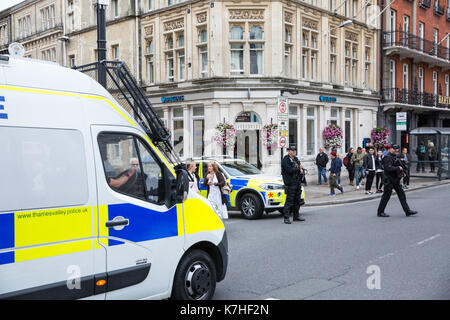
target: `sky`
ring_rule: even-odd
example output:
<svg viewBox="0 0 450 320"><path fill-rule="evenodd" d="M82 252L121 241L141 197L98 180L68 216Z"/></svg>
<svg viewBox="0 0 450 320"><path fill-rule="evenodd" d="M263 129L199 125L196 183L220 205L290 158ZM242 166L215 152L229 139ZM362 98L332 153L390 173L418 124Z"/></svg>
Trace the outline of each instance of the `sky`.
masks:
<svg viewBox="0 0 450 320"><path fill-rule="evenodd" d="M0 0L0 11L4 10L17 4L25 0Z"/></svg>

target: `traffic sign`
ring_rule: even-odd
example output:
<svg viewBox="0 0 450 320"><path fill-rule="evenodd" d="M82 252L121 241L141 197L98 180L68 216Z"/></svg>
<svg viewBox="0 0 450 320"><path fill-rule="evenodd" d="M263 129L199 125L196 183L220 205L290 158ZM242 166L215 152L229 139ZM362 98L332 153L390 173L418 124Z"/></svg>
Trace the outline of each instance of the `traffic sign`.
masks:
<svg viewBox="0 0 450 320"><path fill-rule="evenodd" d="M287 137L285 136L281 136L279 139L279 146L280 148L284 148L287 147Z"/></svg>
<svg viewBox="0 0 450 320"><path fill-rule="evenodd" d="M404 131L407 130L407 112L397 112L396 115L396 130L400 131Z"/></svg>

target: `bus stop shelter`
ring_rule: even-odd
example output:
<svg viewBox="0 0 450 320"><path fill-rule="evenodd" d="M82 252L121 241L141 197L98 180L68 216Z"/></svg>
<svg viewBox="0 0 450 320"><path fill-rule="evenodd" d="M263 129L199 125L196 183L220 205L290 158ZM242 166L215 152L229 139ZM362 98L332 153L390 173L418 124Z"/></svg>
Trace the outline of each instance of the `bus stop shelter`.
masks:
<svg viewBox="0 0 450 320"><path fill-rule="evenodd" d="M416 150L411 150L413 155L415 155L409 165L411 177L436 178L440 180L450 178L450 174L449 170L450 164L449 154L450 136L450 128L428 127L420 127L410 131L410 140L416 139L414 145L418 146ZM420 146L424 146L426 151L426 155L424 159L419 159L418 155ZM435 158L430 157L431 152L430 151L431 148L435 148L436 154ZM420 171L426 171L422 175Z"/></svg>

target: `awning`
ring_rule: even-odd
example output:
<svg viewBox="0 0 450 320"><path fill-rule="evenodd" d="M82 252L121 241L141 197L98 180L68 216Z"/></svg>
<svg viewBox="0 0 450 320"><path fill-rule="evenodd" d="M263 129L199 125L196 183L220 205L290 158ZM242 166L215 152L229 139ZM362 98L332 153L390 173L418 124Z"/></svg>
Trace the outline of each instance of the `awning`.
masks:
<svg viewBox="0 0 450 320"><path fill-rule="evenodd" d="M428 135L437 134L446 135L450 135L450 128L434 127L418 127L420 128L416 128L410 131L410 135Z"/></svg>

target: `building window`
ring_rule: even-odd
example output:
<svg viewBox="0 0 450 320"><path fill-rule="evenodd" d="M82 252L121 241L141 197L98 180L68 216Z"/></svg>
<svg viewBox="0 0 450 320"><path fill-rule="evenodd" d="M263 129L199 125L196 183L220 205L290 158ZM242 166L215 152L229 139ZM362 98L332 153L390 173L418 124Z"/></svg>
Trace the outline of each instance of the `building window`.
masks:
<svg viewBox="0 0 450 320"><path fill-rule="evenodd" d="M449 89L449 78L450 78L449 74L446 74L445 77L445 96L448 96L446 97L450 96Z"/></svg>
<svg viewBox="0 0 450 320"><path fill-rule="evenodd" d="M154 9L154 3L153 5L154 0L146 0L148 1L148 5L147 8L149 11Z"/></svg>
<svg viewBox="0 0 450 320"><path fill-rule="evenodd" d="M352 17L355 18L358 11L358 0L353 0L352 3Z"/></svg>
<svg viewBox="0 0 450 320"><path fill-rule="evenodd" d="M185 51L183 50L181 50L177 52L178 60L178 76L179 80L185 80L186 76L185 73L186 68L185 67Z"/></svg>
<svg viewBox="0 0 450 320"><path fill-rule="evenodd" d="M315 136L316 130L315 125L316 111L315 107L308 107L307 110L307 131L306 129L307 137L306 141L307 143L307 155L311 155L315 154L315 148L316 150L315 141Z"/></svg>
<svg viewBox="0 0 450 320"><path fill-rule="evenodd" d="M168 52L167 54L166 52L166 57L167 77L168 81L174 81L174 67L173 52Z"/></svg>
<svg viewBox="0 0 450 320"><path fill-rule="evenodd" d="M439 32L438 29L434 28L433 31L433 47L432 54L435 55L437 54L437 47L438 41L439 43L438 36Z"/></svg>
<svg viewBox="0 0 450 320"><path fill-rule="evenodd" d="M19 31L19 38L23 38L27 37L31 35L31 16L29 15L22 18L18 19Z"/></svg>
<svg viewBox="0 0 450 320"><path fill-rule="evenodd" d="M263 43L260 42L263 41L263 32L261 27L257 26L253 26L250 30L249 44L250 46L250 74L263 74Z"/></svg>
<svg viewBox="0 0 450 320"><path fill-rule="evenodd" d="M350 149L352 140L352 111L350 110L345 110L345 126L344 130L345 140L345 151L348 151Z"/></svg>
<svg viewBox="0 0 450 320"><path fill-rule="evenodd" d="M317 49L318 35L318 31L314 30L303 27L302 32L302 78L310 80L317 80L318 48Z"/></svg>
<svg viewBox="0 0 450 320"><path fill-rule="evenodd" d="M110 48L112 48L112 59L115 60L119 60L119 45L114 45Z"/></svg>
<svg viewBox="0 0 450 320"><path fill-rule="evenodd" d="M292 58L291 51L293 47L292 38L291 33L292 35L291 27L287 27L285 28L284 39L285 44L284 57L284 75L288 78L291 74L291 60Z"/></svg>
<svg viewBox="0 0 450 320"><path fill-rule="evenodd" d="M424 50L424 30L425 26L423 22L419 22L419 50L422 51Z"/></svg>
<svg viewBox="0 0 450 320"><path fill-rule="evenodd" d="M298 113L299 111L299 107L294 105L290 105L289 108L289 145L293 145L297 147L298 150L299 148L299 142L298 144L299 139L298 135L299 129L299 121L298 121L300 118Z"/></svg>
<svg viewBox="0 0 450 320"><path fill-rule="evenodd" d="M230 37L230 74L235 75L244 74L244 49L243 36L244 34L240 26L235 26L231 28Z"/></svg>
<svg viewBox="0 0 450 320"><path fill-rule="evenodd" d="M207 43L208 41L208 37L207 30L205 29L201 29L199 33L199 43L198 47L199 53L200 76L203 78L208 76L208 47Z"/></svg>
<svg viewBox="0 0 450 320"><path fill-rule="evenodd" d="M150 40L147 45L147 79L148 83L154 83L154 49L153 40Z"/></svg>
<svg viewBox="0 0 450 320"><path fill-rule="evenodd" d="M112 10L113 18L117 18L119 15L119 5L118 1L120 0L112 0L111 2L111 6Z"/></svg>
<svg viewBox="0 0 450 320"><path fill-rule="evenodd" d="M167 0L167 5L170 6L174 4L174 0Z"/></svg>
<svg viewBox="0 0 450 320"><path fill-rule="evenodd" d="M358 77L358 45L356 42L346 39L345 42L345 48L344 52L345 56L345 84L355 86L357 85Z"/></svg>
<svg viewBox="0 0 450 320"><path fill-rule="evenodd" d="M70 28L69 31L72 32L75 30L75 24L74 13L70 13L68 16L69 20L69 24Z"/></svg>
<svg viewBox="0 0 450 320"><path fill-rule="evenodd" d="M205 130L204 115L204 107L192 107L193 130L192 134L193 138L192 143L193 147L193 151L192 153L193 157L200 157L204 155L204 134Z"/></svg>
<svg viewBox="0 0 450 320"><path fill-rule="evenodd" d="M74 67L76 64L75 55L70 55L69 58L69 63L70 67Z"/></svg>
<svg viewBox="0 0 450 320"><path fill-rule="evenodd" d="M330 113L330 123L336 125L336 127L339 123L339 110L336 108L331 108Z"/></svg>
<svg viewBox="0 0 450 320"><path fill-rule="evenodd" d="M337 58L337 54L336 45L338 40L336 36L330 34L330 50L329 79L331 83L335 83L336 81L336 74L337 70L336 68Z"/></svg>
<svg viewBox="0 0 450 320"><path fill-rule="evenodd" d="M433 87L434 103L435 107L437 105L437 101L438 87L438 73L435 71L433 71Z"/></svg>
<svg viewBox="0 0 450 320"><path fill-rule="evenodd" d="M371 76L371 47L366 45L365 51L365 55L364 72L364 87L368 89L371 88L370 82Z"/></svg>
<svg viewBox="0 0 450 320"><path fill-rule="evenodd" d="M184 124L183 109L182 107L178 107L173 109L172 117L173 139L173 144L175 152L181 157L185 156L184 155L184 143L183 139L184 135Z"/></svg>
<svg viewBox="0 0 450 320"><path fill-rule="evenodd" d="M406 90L410 89L409 88L409 65L407 64L403 64L403 88Z"/></svg>

